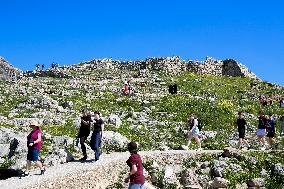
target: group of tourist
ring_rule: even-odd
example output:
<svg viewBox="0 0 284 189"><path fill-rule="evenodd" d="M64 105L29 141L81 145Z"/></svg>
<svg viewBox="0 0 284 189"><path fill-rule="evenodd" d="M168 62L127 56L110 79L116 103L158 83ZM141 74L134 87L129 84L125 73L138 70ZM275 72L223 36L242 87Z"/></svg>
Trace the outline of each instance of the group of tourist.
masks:
<svg viewBox="0 0 284 189"><path fill-rule="evenodd" d="M273 150L275 147L275 143L276 143L275 139L276 133L276 120L274 116L272 114L266 115L261 111L259 112L258 123L258 127L256 133L259 142L261 147L261 150L265 150L267 147L267 143ZM247 123L242 112L237 113L239 116L236 124L238 128L239 138L239 143L238 147L241 148L244 143L249 149L251 147L245 138L246 127ZM281 135L283 134L284 130L284 117L282 116L280 120L281 120L282 128Z"/></svg>
<svg viewBox="0 0 284 189"><path fill-rule="evenodd" d="M90 142L91 148L94 152L95 156L95 161L99 160L101 153L101 149L100 151L102 137L104 129L104 122L101 118L101 113L97 111L93 113L94 119L91 118L91 114L84 110L83 109L81 119L81 125L77 137L79 140L83 156L79 161L84 161L88 159L85 143L91 132L91 127L93 127L93 131ZM130 156L126 163L129 167L129 173L124 182L129 183L129 189L143 189L145 180L143 173L143 167L141 158L137 151L138 148L136 142L130 142L127 146ZM33 161L40 169L43 175L46 169L39 160L39 152L42 146L42 133L37 122L33 121L30 125L32 132L28 135L27 140L28 151L27 160L27 165L26 170L29 171ZM265 115L262 111L259 114L259 121L256 133L262 150L266 149L267 141L271 147L275 144L276 124L273 115ZM187 150L193 138L196 142L198 147L198 151L202 150L201 145L200 133L201 127L196 115L194 113L190 113L187 121L187 125L189 130L187 134L187 141L186 145L182 145L183 149ZM241 148L245 145L249 148L251 147L245 137L247 123L243 113L239 111L236 123L238 128L239 140L238 147ZM284 115L280 119L282 122L282 134L284 134Z"/></svg>
<svg viewBox="0 0 284 189"><path fill-rule="evenodd" d="M260 95L259 97L259 101L261 105L265 106L269 105L273 107L277 105L278 103L279 105L279 107L282 108L284 104L284 96L278 95L273 95L269 97L269 96L264 95Z"/></svg>

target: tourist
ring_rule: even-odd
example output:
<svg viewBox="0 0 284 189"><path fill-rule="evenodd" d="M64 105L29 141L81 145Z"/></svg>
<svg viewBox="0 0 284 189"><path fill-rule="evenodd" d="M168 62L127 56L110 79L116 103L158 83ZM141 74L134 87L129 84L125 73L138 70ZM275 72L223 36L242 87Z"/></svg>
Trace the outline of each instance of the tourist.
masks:
<svg viewBox="0 0 284 189"><path fill-rule="evenodd" d="M42 64L42 71L44 71L44 64Z"/></svg>
<svg viewBox="0 0 284 189"><path fill-rule="evenodd" d="M271 147L275 144L275 140L274 139L276 131L276 127L275 129L276 124L272 114L270 114L268 118L267 133L267 135L268 141Z"/></svg>
<svg viewBox="0 0 284 189"><path fill-rule="evenodd" d="M281 122L281 136L284 136L284 116L281 116L280 120Z"/></svg>
<svg viewBox="0 0 284 189"><path fill-rule="evenodd" d="M243 144L244 142L249 149L250 147L250 146L246 140L245 139L245 135L246 127L247 123L242 112L239 112L238 114L239 116L237 120L237 124L239 136L239 139L238 148L241 148Z"/></svg>
<svg viewBox="0 0 284 189"><path fill-rule="evenodd" d="M129 95L129 86L127 82L125 82L123 89L123 94L125 95Z"/></svg>
<svg viewBox="0 0 284 189"><path fill-rule="evenodd" d="M37 121L33 120L30 124L30 128L32 128L32 129L31 133L27 136L27 143L28 151L27 158L26 173L24 174L28 175L31 167L32 162L35 163L36 166L40 168L41 172L40 175L43 175L45 171L45 169L43 166L43 165L39 159L39 153L42 147L42 133L41 129L40 129Z"/></svg>
<svg viewBox="0 0 284 189"><path fill-rule="evenodd" d="M135 142L131 142L127 145L128 151L129 151L131 155L129 158L126 162L130 169L129 175L125 178L125 183L129 183L129 185L128 189L144 189L145 177L144 179L143 170L143 166L142 161L140 156L137 152L137 145Z"/></svg>
<svg viewBox="0 0 284 189"><path fill-rule="evenodd" d="M99 158L101 154L100 148L101 146L102 135L104 128L104 122L100 117L100 112L95 112L94 115L95 118L93 122L94 122L94 127L93 132L91 138L91 147L93 151L94 149L95 155L95 161L99 160Z"/></svg>
<svg viewBox="0 0 284 189"><path fill-rule="evenodd" d="M261 111L260 110L259 121L258 127L257 132L257 134L256 132L259 141L262 147L261 146L261 150L265 150L265 140L266 130L267 124L268 126L267 120L263 112Z"/></svg>
<svg viewBox="0 0 284 189"><path fill-rule="evenodd" d="M191 143L191 140L194 138L198 145L198 149L196 150L202 150L201 145L201 139L199 137L199 131L200 133L198 126L198 121L196 116L194 115L196 114L190 114L188 121L188 123L190 130L187 137L187 144L185 146L181 146L185 149L189 149L188 148Z"/></svg>
<svg viewBox="0 0 284 189"><path fill-rule="evenodd" d="M78 137L80 140L81 149L83 154L83 157L79 160L84 161L87 159L87 156L85 142L90 133L91 116L90 116L86 110L82 110L81 125L79 130Z"/></svg>

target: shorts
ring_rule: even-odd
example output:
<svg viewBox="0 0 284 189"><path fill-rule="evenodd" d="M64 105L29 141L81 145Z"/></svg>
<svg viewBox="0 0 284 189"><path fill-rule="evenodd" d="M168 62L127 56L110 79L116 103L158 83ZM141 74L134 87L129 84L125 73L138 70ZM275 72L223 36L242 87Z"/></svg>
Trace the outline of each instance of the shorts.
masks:
<svg viewBox="0 0 284 189"><path fill-rule="evenodd" d="M275 137L275 133L273 132L268 132L267 135L267 137L271 138Z"/></svg>
<svg viewBox="0 0 284 189"><path fill-rule="evenodd" d="M239 133L239 138L244 139L245 137L245 130L242 129L238 131Z"/></svg>
<svg viewBox="0 0 284 189"><path fill-rule="evenodd" d="M37 161L39 160L39 150L35 149L28 149L27 160L36 162Z"/></svg>
<svg viewBox="0 0 284 189"><path fill-rule="evenodd" d="M257 134L256 132L257 136L258 136L262 137L266 135L266 129L257 129Z"/></svg>

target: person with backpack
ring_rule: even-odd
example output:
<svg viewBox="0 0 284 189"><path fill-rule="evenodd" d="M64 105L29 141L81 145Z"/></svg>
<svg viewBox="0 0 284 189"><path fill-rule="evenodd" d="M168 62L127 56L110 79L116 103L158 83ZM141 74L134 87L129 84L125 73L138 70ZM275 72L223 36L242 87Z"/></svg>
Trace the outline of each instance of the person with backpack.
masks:
<svg viewBox="0 0 284 189"><path fill-rule="evenodd" d="M96 111L94 114L95 118L93 122L94 122L93 127L94 125L93 132L91 138L91 147L92 149L95 153L95 161L99 160L99 158L101 154L100 148L101 146L102 135L104 128L104 122L100 117L100 112Z"/></svg>
<svg viewBox="0 0 284 189"><path fill-rule="evenodd" d="M246 127L247 123L242 112L239 112L238 115L239 116L237 120L236 124L238 128L239 138L238 148L241 148L243 144L243 143L247 145L248 148L250 148L250 146L246 140L245 141L245 137Z"/></svg>
<svg viewBox="0 0 284 189"><path fill-rule="evenodd" d="M198 149L197 149L198 151L202 150L201 145L201 139L199 137L199 133L200 131L198 125L199 125L198 122L196 115L192 113L193 114L190 114L188 121L188 125L190 129L190 130L187 137L187 144L185 146L181 146L185 149L189 149L188 148L191 143L191 140L194 138L198 145Z"/></svg>
<svg viewBox="0 0 284 189"><path fill-rule="evenodd" d="M267 135L268 141L271 147L275 144L275 140L274 139L276 131L276 121L274 119L272 114L269 114L268 122L267 131Z"/></svg>
<svg viewBox="0 0 284 189"><path fill-rule="evenodd" d="M43 166L43 165L39 159L39 153L42 148L42 132L37 121L33 120L31 122L29 127L33 129L32 130L31 132L27 137L27 145L28 149L27 160L26 171L25 175L28 175L31 167L31 163L34 162L36 166L40 168L41 172L40 175L42 175L44 174L46 170Z"/></svg>
<svg viewBox="0 0 284 189"><path fill-rule="evenodd" d="M81 149L83 154L83 157L79 160L81 161L85 161L87 158L87 156L85 142L90 133L90 127L91 121L92 123L91 117L86 110L82 110L81 124L77 138L81 139L80 140Z"/></svg>
<svg viewBox="0 0 284 189"><path fill-rule="evenodd" d="M259 141L262 147L261 146L261 150L265 150L265 142L266 128L268 124L268 120L267 119L262 111L260 111L259 120L258 126L257 133L256 132Z"/></svg>
<svg viewBox="0 0 284 189"><path fill-rule="evenodd" d="M129 183L129 185L128 189L143 189L145 188L144 184L145 182L145 178L143 172L143 166L142 161L140 156L137 152L137 145L135 142L131 142L127 144L128 151L129 151L131 155L127 161L126 162L130 169L129 175L125 178L125 183Z"/></svg>

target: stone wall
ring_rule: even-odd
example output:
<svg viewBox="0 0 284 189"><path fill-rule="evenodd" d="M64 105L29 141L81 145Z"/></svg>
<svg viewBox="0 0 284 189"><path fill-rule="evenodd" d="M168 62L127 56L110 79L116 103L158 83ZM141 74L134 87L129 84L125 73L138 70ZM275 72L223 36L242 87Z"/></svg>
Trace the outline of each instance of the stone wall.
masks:
<svg viewBox="0 0 284 189"><path fill-rule="evenodd" d="M4 58L0 57L0 80L5 80L3 81L15 79L21 74L21 71L18 69L14 67L5 60Z"/></svg>

